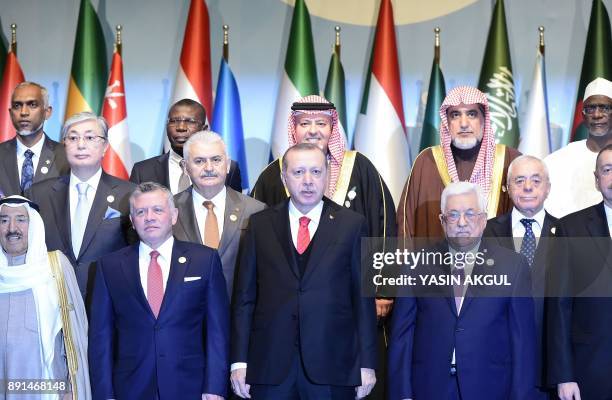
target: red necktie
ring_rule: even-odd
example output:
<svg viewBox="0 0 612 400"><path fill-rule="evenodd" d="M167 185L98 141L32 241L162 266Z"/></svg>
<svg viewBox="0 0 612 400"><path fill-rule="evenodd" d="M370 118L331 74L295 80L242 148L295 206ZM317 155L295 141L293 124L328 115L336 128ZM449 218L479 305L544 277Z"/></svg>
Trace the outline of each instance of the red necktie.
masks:
<svg viewBox="0 0 612 400"><path fill-rule="evenodd" d="M147 298L152 311L156 318L158 317L164 295L163 284L163 278L161 268L157 260L157 259L160 254L158 251L154 250L150 252L151 259L148 267L147 280Z"/></svg>
<svg viewBox="0 0 612 400"><path fill-rule="evenodd" d="M310 236L308 226L310 219L304 216L299 218L299 226L297 238L297 250L299 254L303 254L307 248L310 242Z"/></svg>

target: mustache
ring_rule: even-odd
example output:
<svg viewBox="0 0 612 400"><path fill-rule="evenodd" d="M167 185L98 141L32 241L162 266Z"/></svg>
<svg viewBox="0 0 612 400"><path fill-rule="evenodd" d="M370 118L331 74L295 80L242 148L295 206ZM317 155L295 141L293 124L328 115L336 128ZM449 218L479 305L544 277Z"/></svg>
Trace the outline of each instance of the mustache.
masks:
<svg viewBox="0 0 612 400"><path fill-rule="evenodd" d="M206 178L217 177L219 176L218 173L214 172L215 171L207 172L206 171L201 174L200 175L201 178Z"/></svg>
<svg viewBox="0 0 612 400"><path fill-rule="evenodd" d="M11 231L6 233L5 238L8 239L14 237L18 238L22 238L24 236L19 232L15 231Z"/></svg>

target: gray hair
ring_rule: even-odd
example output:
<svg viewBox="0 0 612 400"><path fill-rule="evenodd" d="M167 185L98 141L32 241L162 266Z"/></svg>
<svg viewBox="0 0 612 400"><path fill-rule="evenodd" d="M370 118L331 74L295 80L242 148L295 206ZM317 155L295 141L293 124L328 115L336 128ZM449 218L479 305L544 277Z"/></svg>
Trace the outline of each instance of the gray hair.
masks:
<svg viewBox="0 0 612 400"><path fill-rule="evenodd" d="M14 94L16 90L25 87L29 86L33 86L39 89L40 90L43 102L43 106L45 109L49 107L50 104L48 90L43 86L35 82L29 81L25 81L18 84L13 91L13 95Z"/></svg>
<svg viewBox="0 0 612 400"><path fill-rule="evenodd" d="M539 158L534 156L528 155L521 155L514 159L509 165L507 171L507 182L510 182L513 174L513 170L515 166L524 161L531 161L538 162L542 167L545 175L546 181L549 181L549 171L545 163Z"/></svg>
<svg viewBox="0 0 612 400"><path fill-rule="evenodd" d="M134 190L130 195L129 200L130 214L134 213L133 212L133 204L136 198L143 194L157 191L161 191L166 195L169 208L174 209L175 207L174 198L172 193L169 189L162 185L155 182L144 182L139 184L138 184Z"/></svg>
<svg viewBox="0 0 612 400"><path fill-rule="evenodd" d="M67 134L73 126L79 123L87 121L95 121L99 128L101 134L104 138L108 138L108 126L107 122L104 117L97 115L91 112L85 111L73 115L66 120L62 128L61 135L62 140Z"/></svg>
<svg viewBox="0 0 612 400"><path fill-rule="evenodd" d="M487 204L487 200L481 187L477 184L469 182L453 182L448 185L443 191L441 197L441 212L444 213L446 206L448 197L455 195L458 195L472 193L476 194L481 212L486 212Z"/></svg>
<svg viewBox="0 0 612 400"><path fill-rule="evenodd" d="M219 143L222 145L224 154L228 159L227 149L225 143L222 138L218 133L208 130L200 131L193 134L188 139L183 146L183 156L185 160L188 160L190 154L191 146L196 143L203 144L210 144Z"/></svg>

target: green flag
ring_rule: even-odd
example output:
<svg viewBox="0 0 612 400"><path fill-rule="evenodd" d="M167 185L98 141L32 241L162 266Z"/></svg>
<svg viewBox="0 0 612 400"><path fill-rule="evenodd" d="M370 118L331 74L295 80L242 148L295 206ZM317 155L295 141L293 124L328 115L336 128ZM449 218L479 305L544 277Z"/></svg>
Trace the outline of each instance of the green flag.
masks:
<svg viewBox="0 0 612 400"><path fill-rule="evenodd" d="M331 57L324 93L324 97L335 105L339 117L340 129L346 140L346 129L347 125L346 110L345 85L345 76L343 67L338 52L334 51Z"/></svg>
<svg viewBox="0 0 612 400"><path fill-rule="evenodd" d="M90 0L81 0L73 57L65 116L65 120L77 112L89 111L100 114L108 76L108 69L105 42L100 22Z"/></svg>
<svg viewBox="0 0 612 400"><path fill-rule="evenodd" d="M446 95L446 93L444 77L440 68L438 59L434 58L431 71L429 86L421 136L420 151L428 147L438 145L440 142L439 130L440 126L440 117L439 113L440 107Z"/></svg>
<svg viewBox="0 0 612 400"><path fill-rule="evenodd" d="M508 38L503 0L497 0L494 8L483 60L478 86L480 90L486 94L489 102L491 122L496 138L496 142L508 145L512 147L517 147L519 140L519 134L518 117Z"/></svg>
<svg viewBox="0 0 612 400"><path fill-rule="evenodd" d="M3 76L3 73L7 55L7 48L5 40L5 37L2 29L2 25L0 22L0 77Z"/></svg>
<svg viewBox="0 0 612 400"><path fill-rule="evenodd" d="M599 77L612 80L612 45L610 19L602 0L594 0L591 13L582 66L572 128L571 141L586 139L588 135L588 131L583 122L582 107L584 91L588 83Z"/></svg>

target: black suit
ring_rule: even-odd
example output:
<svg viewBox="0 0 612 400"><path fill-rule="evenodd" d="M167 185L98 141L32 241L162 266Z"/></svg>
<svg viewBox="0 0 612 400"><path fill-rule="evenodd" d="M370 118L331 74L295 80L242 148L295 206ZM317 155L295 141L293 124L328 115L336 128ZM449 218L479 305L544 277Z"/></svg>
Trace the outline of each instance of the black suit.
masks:
<svg viewBox="0 0 612 400"><path fill-rule="evenodd" d="M546 275L547 266L550 266L549 261L551 245L550 237L554 237L555 226L558 220L547 212L545 212L545 216L533 263L531 267L531 278L534 297L537 352L541 355L537 359L539 365L537 371L541 371L538 375L538 386L543 388L547 386L546 383L545 362L546 358L545 352L544 339L546 334L545 329L545 310L544 303ZM496 241L499 245L518 252L515 246L512 228L512 213L510 212L488 220L483 236Z"/></svg>
<svg viewBox="0 0 612 400"><path fill-rule="evenodd" d="M45 232L46 244L49 251L60 250L68 257L75 269L78 285L85 299L95 272L91 266L99 258L107 254L125 247L129 242L135 241L134 232L130 233L129 208L129 197L135 185L102 172L89 215L79 254L74 254L72 246L69 191L70 175L66 175L53 180L49 180L33 185L28 193L29 198L39 204L41 216L45 222Z"/></svg>
<svg viewBox="0 0 612 400"><path fill-rule="evenodd" d="M309 255L301 273L296 250L292 242L288 210L288 200L251 216L237 272L232 305L231 362L247 362L247 384L279 385L298 367L293 361L301 357L303 369L310 380L319 385L335 385L348 387L361 385L360 368L376 368L377 361L376 336L376 316L374 299L362 296L360 256L361 238L367 236L367 227L364 217L340 206L325 198L319 225L307 251Z"/></svg>
<svg viewBox="0 0 612 400"><path fill-rule="evenodd" d="M70 168L67 162L64 147L60 144L52 140L43 133L43 138L44 142L33 181L35 183L51 178L55 178L68 173ZM2 170L0 174L0 191L4 196L15 195L22 195L19 174L17 155L17 137L0 144L0 163Z"/></svg>
<svg viewBox="0 0 612 400"><path fill-rule="evenodd" d="M603 202L560 218L556 232L557 239L554 248L554 272L549 277L548 319L548 376L551 383L577 382L583 399L588 400L608 400L612 398L612 279L611 240Z"/></svg>
<svg viewBox="0 0 612 400"><path fill-rule="evenodd" d="M155 182L170 188L169 169L168 163L169 161L169 151L162 155L150 158L139 162L134 165L129 179L136 184L149 181ZM239 164L231 159L230 170L226 178L226 186L230 187L238 192L242 192L241 174Z"/></svg>

